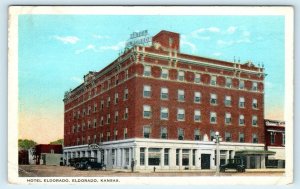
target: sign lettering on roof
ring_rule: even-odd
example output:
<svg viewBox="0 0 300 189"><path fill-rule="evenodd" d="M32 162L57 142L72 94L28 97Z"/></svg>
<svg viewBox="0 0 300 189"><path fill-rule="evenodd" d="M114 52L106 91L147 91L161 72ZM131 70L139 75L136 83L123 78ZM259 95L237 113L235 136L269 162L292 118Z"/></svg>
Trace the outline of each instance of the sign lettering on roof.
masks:
<svg viewBox="0 0 300 189"><path fill-rule="evenodd" d="M148 45L152 43L152 38L153 37L149 36L148 30L142 30L144 31L134 32L130 35L130 36L129 40L126 42L125 49L128 49L136 45Z"/></svg>

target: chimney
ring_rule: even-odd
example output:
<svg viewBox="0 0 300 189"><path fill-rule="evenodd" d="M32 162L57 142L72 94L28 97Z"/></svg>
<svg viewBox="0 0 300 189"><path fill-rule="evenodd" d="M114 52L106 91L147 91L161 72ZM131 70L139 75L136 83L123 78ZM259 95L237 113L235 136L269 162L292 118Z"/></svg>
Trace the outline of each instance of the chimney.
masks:
<svg viewBox="0 0 300 189"><path fill-rule="evenodd" d="M162 30L152 38L152 42L153 44L157 44L157 43L164 48L170 49L174 50L178 52L180 51L180 35L179 33L169 32L171 31Z"/></svg>

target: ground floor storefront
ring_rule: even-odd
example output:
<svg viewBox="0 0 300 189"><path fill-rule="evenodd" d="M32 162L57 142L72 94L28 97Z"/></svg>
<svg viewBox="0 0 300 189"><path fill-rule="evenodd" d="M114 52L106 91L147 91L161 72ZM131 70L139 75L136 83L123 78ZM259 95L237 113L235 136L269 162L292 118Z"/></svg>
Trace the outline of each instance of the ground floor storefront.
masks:
<svg viewBox="0 0 300 189"><path fill-rule="evenodd" d="M81 157L96 157L99 162L103 162L107 168L116 169L131 169L131 165L134 164L134 170L195 170L216 169L216 144L213 142L191 141L168 140L150 139L138 139L131 139L116 141L105 142L97 145L83 145L68 147L64 147L64 157L66 164L69 164L69 160L72 158ZM233 159L237 151L250 150L264 150L264 144L240 143L221 142L219 147L220 151L220 163L222 164L227 163L228 159ZM254 156L249 159L249 168L265 168L265 160L264 156Z"/></svg>

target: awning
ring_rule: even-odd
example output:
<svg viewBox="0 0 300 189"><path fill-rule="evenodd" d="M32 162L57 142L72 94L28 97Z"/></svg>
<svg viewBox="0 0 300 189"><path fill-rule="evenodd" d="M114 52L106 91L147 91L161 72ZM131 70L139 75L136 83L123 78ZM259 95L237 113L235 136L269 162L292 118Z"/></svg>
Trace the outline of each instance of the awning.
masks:
<svg viewBox="0 0 300 189"><path fill-rule="evenodd" d="M273 151L261 150L243 150L241 151L236 151L235 155L274 155L277 153Z"/></svg>

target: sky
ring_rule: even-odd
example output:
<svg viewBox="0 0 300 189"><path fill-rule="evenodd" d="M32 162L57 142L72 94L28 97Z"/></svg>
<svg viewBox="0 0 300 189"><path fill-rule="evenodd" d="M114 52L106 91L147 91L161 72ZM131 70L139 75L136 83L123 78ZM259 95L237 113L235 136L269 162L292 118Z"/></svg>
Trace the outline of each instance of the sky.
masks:
<svg viewBox="0 0 300 189"><path fill-rule="evenodd" d="M181 52L201 56L231 61L240 59L241 63L251 60L255 65L264 65L267 76L265 80L265 118L269 119L284 120L284 16L141 16L77 15L20 15L18 26L18 55L19 107L19 139L32 139L39 143L48 143L63 137L63 125L64 107L63 102L64 92L77 86L83 82L83 76L89 71L99 71L118 57L131 33L137 31L148 30L149 34L153 36L161 30L167 30L180 33L181 43L180 41Z"/></svg>

